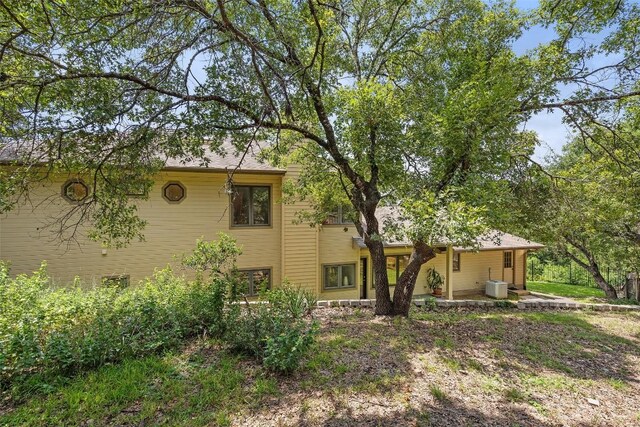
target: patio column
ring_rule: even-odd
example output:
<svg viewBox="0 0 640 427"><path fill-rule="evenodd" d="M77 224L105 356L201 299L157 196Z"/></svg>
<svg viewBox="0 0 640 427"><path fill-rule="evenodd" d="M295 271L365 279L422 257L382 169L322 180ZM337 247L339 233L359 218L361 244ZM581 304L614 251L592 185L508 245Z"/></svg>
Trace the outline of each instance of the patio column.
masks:
<svg viewBox="0 0 640 427"><path fill-rule="evenodd" d="M453 246L447 246L446 259L446 273L445 277L446 287L446 299L453 300Z"/></svg>

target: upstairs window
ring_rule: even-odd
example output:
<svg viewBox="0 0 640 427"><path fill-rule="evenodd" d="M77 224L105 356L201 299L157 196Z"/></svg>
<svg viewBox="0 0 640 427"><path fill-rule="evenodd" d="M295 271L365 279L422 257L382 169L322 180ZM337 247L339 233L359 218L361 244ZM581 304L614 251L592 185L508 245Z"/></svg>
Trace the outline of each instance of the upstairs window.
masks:
<svg viewBox="0 0 640 427"><path fill-rule="evenodd" d="M182 183L178 182L168 182L163 186L162 193L163 197L167 202L172 203L179 203L183 201L186 196L186 189Z"/></svg>
<svg viewBox="0 0 640 427"><path fill-rule="evenodd" d="M266 226L270 225L270 187L266 186L234 186L234 192L232 196L231 208L232 214L232 226Z"/></svg>
<svg viewBox="0 0 640 427"><path fill-rule="evenodd" d="M348 205L340 205L334 212L330 213L324 222L325 225L349 225L354 223L355 212L352 206Z"/></svg>
<svg viewBox="0 0 640 427"><path fill-rule="evenodd" d="M66 181L62 188L62 196L70 202L79 203L85 200L89 195L89 187L82 180L78 179L73 179Z"/></svg>

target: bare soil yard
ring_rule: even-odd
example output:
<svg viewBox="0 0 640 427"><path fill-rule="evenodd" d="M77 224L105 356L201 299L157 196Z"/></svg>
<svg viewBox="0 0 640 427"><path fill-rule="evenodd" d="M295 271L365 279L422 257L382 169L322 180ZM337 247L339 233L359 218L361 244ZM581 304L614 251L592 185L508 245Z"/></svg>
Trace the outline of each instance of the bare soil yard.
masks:
<svg viewBox="0 0 640 427"><path fill-rule="evenodd" d="M214 342L200 338L179 352L106 367L57 388L48 395L20 403L6 403L0 411L0 425L90 425L133 426L156 425L313 426L453 426L627 426L640 425L640 313L580 312L451 311L443 312L414 311L409 319L376 317L367 309L324 309L313 312L322 325L316 347L302 369L289 377L273 376L251 361L230 356Z"/></svg>

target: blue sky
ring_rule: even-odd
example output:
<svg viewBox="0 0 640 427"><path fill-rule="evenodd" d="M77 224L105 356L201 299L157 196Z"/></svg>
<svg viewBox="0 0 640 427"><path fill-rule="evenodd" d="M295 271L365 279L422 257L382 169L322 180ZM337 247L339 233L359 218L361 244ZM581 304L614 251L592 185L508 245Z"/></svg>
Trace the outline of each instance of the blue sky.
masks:
<svg viewBox="0 0 640 427"><path fill-rule="evenodd" d="M526 125L526 129L533 130L538 133L541 143L537 148L533 158L538 161L544 161L545 157L554 153L560 153L563 146L571 134L570 129L562 121L562 114L558 111L543 112L533 116ZM523 53L533 48L542 43L546 43L553 39L555 32L551 29L545 29L540 27L536 27L523 34L523 37L514 44L514 50L518 53ZM532 9L538 6L539 2L536 0L516 0L516 5L521 9ZM588 65L593 68L596 68L611 60L604 57L596 57ZM591 38L585 37L585 41L600 41L607 33L593 34ZM563 92L567 96L571 93L567 87Z"/></svg>
<svg viewBox="0 0 640 427"><path fill-rule="evenodd" d="M544 112L536 115L526 124L526 128L537 132L541 141L541 145L537 147L534 158L539 161L543 161L545 156L560 151L569 134L569 130L562 122L562 115L557 112ZM534 48L541 43L547 42L553 39L554 35L553 30L536 27L523 35L523 37L516 42L514 48L519 53L523 53L528 50ZM528 0L520 0L515 2L520 9L531 9L538 6L538 1Z"/></svg>

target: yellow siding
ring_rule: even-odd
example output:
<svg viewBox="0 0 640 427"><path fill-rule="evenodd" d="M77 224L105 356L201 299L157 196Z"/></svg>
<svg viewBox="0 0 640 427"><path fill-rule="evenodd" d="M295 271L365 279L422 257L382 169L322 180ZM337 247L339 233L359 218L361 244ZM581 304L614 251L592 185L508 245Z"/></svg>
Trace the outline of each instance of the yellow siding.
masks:
<svg viewBox="0 0 640 427"><path fill-rule="evenodd" d="M236 174L233 180L238 184L264 184L272 186L272 225L268 227L230 228L229 196L222 189L227 175L218 173L186 172L162 172L158 177L149 199L138 203L140 216L149 222L145 230L145 242L136 242L124 249L109 249L104 256L100 244L80 238L79 242L61 246L44 226L63 209L68 209L70 205L60 197L60 189L65 178L37 189L30 196L31 202L1 217L0 250L3 259L11 260L13 274L30 272L37 268L42 260L47 260L50 273L57 283L68 283L76 274L88 283L98 283L103 275L130 275L132 283L152 274L154 268L170 264L179 270L179 263L173 258L193 249L198 238L215 239L217 233L223 231L234 235L244 250L238 261L238 268L270 267L272 271L274 284L281 280L281 205L277 202L281 197L281 175ZM161 197L161 187L168 181L179 181L186 186L186 197L180 204L169 204Z"/></svg>
<svg viewBox="0 0 640 427"><path fill-rule="evenodd" d="M462 252L460 258L460 272L453 272L453 286L454 294L460 294L474 292L483 292L485 288L485 282L490 279L502 280L502 251L481 251L479 252Z"/></svg>
<svg viewBox="0 0 640 427"><path fill-rule="evenodd" d="M355 264L356 268L356 284L355 288L324 291L323 286L322 268L321 270L320 285L321 290L320 299L358 299L360 296L360 289L361 275L359 263L360 257L360 249L352 244L352 237L357 235L357 231L353 225L349 226L345 225L331 225L322 227L319 233L319 259L321 267L327 264Z"/></svg>
<svg viewBox="0 0 640 427"><path fill-rule="evenodd" d="M515 268L514 279L514 283L518 288L522 288L525 282L526 274L526 250L514 250L514 262Z"/></svg>
<svg viewBox="0 0 640 427"><path fill-rule="evenodd" d="M282 231L284 244L282 248L283 266L283 277L295 284L312 292L317 295L320 291L319 283L318 234L318 229L310 227L307 223L297 223L296 213L309 208L309 202L298 202L282 205L283 217ZM288 168L285 180L296 180L299 175L299 167L294 165Z"/></svg>
<svg viewBox="0 0 640 427"><path fill-rule="evenodd" d="M371 260L367 250L354 246L351 239L358 234L354 226L335 225L313 228L306 224L296 224L296 213L309 207L309 203L281 204L283 179L296 179L300 171L294 165L285 175L235 174L234 181L238 184L270 185L272 189L271 227L230 227L230 197L223 191L226 174L197 172L163 172L159 174L149 200L138 202L140 216L148 221L144 242L136 242L124 249L107 249L105 255L99 244L80 237L79 243L60 244L45 226L63 210L68 210L71 205L59 195L66 176L40 187L31 193L29 202L0 217L0 258L11 262L13 274L29 273L38 268L42 260L47 260L52 278L59 284L69 283L76 274L87 283L98 283L104 275L130 275L132 284L152 274L153 270L169 264L180 270L175 257L192 250L198 238L215 239L219 231L232 234L244 250L237 263L240 269L267 268L272 269L272 281L275 287L285 278L325 299L358 299L361 293L360 257L367 258L367 298L375 298ZM502 250L461 253L461 271L451 273L454 294L483 291L491 267L491 279L502 279ZM356 264L356 287L342 290L323 291L322 265L343 263ZM422 295L431 293L426 284L426 271L433 267L446 278L446 254L442 253L421 268L413 295ZM186 186L187 198L178 204L169 204L161 197L161 190L166 181L178 181ZM514 255L514 283L522 288L526 273L526 250L515 250ZM386 255L411 254L411 248L386 248Z"/></svg>

